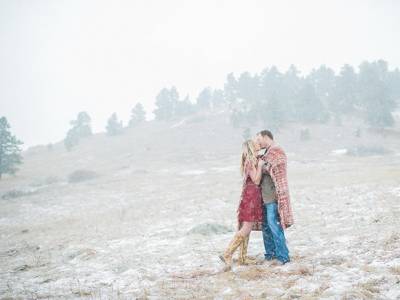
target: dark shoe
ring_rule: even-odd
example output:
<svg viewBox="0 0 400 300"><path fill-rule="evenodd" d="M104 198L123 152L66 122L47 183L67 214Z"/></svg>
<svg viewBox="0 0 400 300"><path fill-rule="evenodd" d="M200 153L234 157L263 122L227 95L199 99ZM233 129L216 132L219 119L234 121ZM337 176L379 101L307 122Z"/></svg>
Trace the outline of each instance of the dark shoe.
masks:
<svg viewBox="0 0 400 300"><path fill-rule="evenodd" d="M284 265L289 262L290 262L290 259L285 260L281 260L275 257L275 259L273 263L270 265L274 266L278 265L280 266Z"/></svg>
<svg viewBox="0 0 400 300"><path fill-rule="evenodd" d="M275 255L270 255L264 254L264 256L265 260L270 261L276 258Z"/></svg>

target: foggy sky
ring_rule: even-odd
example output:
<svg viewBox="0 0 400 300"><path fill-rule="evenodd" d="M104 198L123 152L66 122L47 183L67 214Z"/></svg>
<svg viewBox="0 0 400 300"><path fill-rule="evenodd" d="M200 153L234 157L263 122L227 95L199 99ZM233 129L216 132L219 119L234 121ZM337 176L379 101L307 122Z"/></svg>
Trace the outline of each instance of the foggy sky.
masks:
<svg viewBox="0 0 400 300"><path fill-rule="evenodd" d="M69 127L69 121L75 118L79 111L85 110L91 115L94 132L103 131L109 116L114 112L127 123L131 108L140 100L148 112L153 111L155 98L161 88L175 85L183 98L188 93L193 102L201 89L207 86L222 88L227 74L232 71L237 75L244 71L259 72L265 67L275 65L283 72L293 62L304 74L324 63L337 71L346 62L356 67L364 60L386 59L391 68L400 67L400 3L395 1L228 1L212 0L190 1L179 0L107 1L22 1L0 0L0 116L6 116L12 127L12 132L25 142L24 147L63 140Z"/></svg>

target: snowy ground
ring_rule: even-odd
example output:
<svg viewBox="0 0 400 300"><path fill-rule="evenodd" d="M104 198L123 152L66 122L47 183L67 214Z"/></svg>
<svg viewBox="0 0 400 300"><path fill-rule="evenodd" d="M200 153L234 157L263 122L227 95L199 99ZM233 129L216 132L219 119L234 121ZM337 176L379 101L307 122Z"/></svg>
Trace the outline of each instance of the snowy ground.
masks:
<svg viewBox="0 0 400 300"><path fill-rule="evenodd" d="M233 230L235 226L235 210L240 192L240 179L237 173L237 157L233 156L190 165L173 165L144 172L127 169L95 180L73 184L59 182L42 187L36 194L13 199L1 200L0 225L1 240L0 249L0 293L3 299L69 298L164 299L290 299L294 298L311 299L400 299L400 157L395 155L378 157L353 158L346 156L327 156L325 160L296 160L296 155L290 155L290 180L296 225L286 231L292 262L284 266L271 266L267 263L254 266L235 266L232 272L222 273L218 255L232 238L233 231L225 233L193 234L189 231L202 223L217 223ZM262 259L263 246L260 232L252 232L249 253Z"/></svg>
<svg viewBox="0 0 400 300"><path fill-rule="evenodd" d="M400 299L400 169L399 140L395 137L383 137L377 142L392 151L388 154L362 157L348 156L346 148L378 139L364 134L364 140L356 139L347 128L312 128L312 141L305 143L298 142L298 131L290 129L280 135L289 156L289 179L295 223L286 233L292 262L284 266L272 266L268 263L251 266L234 266L233 272L224 273L218 257L234 234L236 210L240 194L241 182L238 169L241 133L236 134L224 123L211 123L206 131L203 123L189 121L166 131L172 125L141 129L113 139L100 135L82 143L77 150L67 153L59 144L51 151L39 148L25 154L25 164L16 178L3 178L0 182L0 299L231 299ZM68 184L67 175L79 168L94 170L99 176L91 180ZM248 253L262 260L263 250L261 232L252 232ZM29 193L20 197L1 198L13 189ZM157 145L148 143L149 136L157 138ZM191 138L194 131L197 139Z"/></svg>

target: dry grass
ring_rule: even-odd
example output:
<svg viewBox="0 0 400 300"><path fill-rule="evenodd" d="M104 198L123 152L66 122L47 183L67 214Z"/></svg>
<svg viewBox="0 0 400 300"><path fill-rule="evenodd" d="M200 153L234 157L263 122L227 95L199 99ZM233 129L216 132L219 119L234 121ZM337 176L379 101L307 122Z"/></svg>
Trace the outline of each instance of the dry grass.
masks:
<svg viewBox="0 0 400 300"><path fill-rule="evenodd" d="M268 276L271 275L272 272L268 269L256 267L248 267L241 271L238 271L237 274L238 275L240 279L249 280L249 281L265 279L267 275Z"/></svg>
<svg viewBox="0 0 400 300"><path fill-rule="evenodd" d="M189 279L205 277L214 276L220 273L223 273L223 271L217 271L209 269L202 269L204 270L199 269L197 270L196 270L185 272L178 273L172 274L171 278L184 279Z"/></svg>
<svg viewBox="0 0 400 300"><path fill-rule="evenodd" d="M367 264L366 264L362 266L361 269L362 270L365 272L370 273L375 273L377 270L377 268L373 266L371 266Z"/></svg>
<svg viewBox="0 0 400 300"><path fill-rule="evenodd" d="M288 280L283 283L283 287L286 289L290 289L292 287L296 284L297 279L290 279Z"/></svg>
<svg viewBox="0 0 400 300"><path fill-rule="evenodd" d="M362 283L358 283L355 287L356 291L357 291L363 295L368 297L375 294L379 294L380 292L379 285L385 281L384 277L380 279L372 279Z"/></svg>
<svg viewBox="0 0 400 300"><path fill-rule="evenodd" d="M390 237L385 240L384 245L384 249L387 250L392 250L397 249L400 243L400 234L396 233L392 233Z"/></svg>
<svg viewBox="0 0 400 300"><path fill-rule="evenodd" d="M393 274L398 275L400 275L400 266L394 266L390 268L390 272Z"/></svg>
<svg viewBox="0 0 400 300"><path fill-rule="evenodd" d="M304 276L312 276L314 274L314 270L306 266L302 265L303 266L300 266L296 269L295 270L291 270L285 273L291 276L295 275Z"/></svg>
<svg viewBox="0 0 400 300"><path fill-rule="evenodd" d="M367 300L372 299L375 297L374 294L367 291L353 290L355 291L350 291L345 293L341 299L344 300Z"/></svg>
<svg viewBox="0 0 400 300"><path fill-rule="evenodd" d="M323 282L325 283L322 283L320 287L314 290L312 294L312 297L316 297L314 298L319 299L322 294L323 294L325 290L327 290L330 286L327 282Z"/></svg>

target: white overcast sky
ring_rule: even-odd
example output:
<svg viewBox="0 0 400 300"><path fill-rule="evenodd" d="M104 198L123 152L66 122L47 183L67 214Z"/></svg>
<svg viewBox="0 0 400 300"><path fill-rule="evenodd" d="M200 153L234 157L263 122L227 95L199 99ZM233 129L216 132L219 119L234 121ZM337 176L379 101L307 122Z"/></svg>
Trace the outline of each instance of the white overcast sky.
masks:
<svg viewBox="0 0 400 300"><path fill-rule="evenodd" d="M320 1L290 1L178 0L109 1L61 0L37 1L0 0L0 116L6 116L12 127L12 132L25 142L24 147L63 140L70 122L79 111L85 110L92 116L94 132L103 131L108 117L115 111L126 125L132 107L140 101L150 113L154 108L155 97L161 88L175 85L182 97L188 93L193 101L200 90L207 86L222 88L227 74L232 71L237 75L244 71L259 72L265 67L275 65L283 72L293 62L304 74L324 63L337 70L346 62L356 67L364 60L386 59L391 68L400 67L400 1Z"/></svg>

